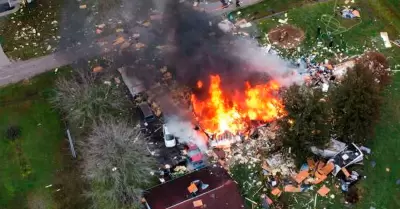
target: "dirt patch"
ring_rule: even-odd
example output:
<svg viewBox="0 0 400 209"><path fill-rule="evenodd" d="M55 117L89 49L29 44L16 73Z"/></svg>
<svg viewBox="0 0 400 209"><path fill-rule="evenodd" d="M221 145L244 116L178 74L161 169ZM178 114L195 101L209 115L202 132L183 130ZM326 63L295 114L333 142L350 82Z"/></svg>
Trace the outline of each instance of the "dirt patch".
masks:
<svg viewBox="0 0 400 209"><path fill-rule="evenodd" d="M269 31L268 36L269 40L274 44L279 46L280 47L288 49L294 48L298 46L304 39L305 38L304 33L302 30L291 25L282 25L284 26L279 26Z"/></svg>
<svg viewBox="0 0 400 209"><path fill-rule="evenodd" d="M50 208L49 198L48 195L43 192L35 191L37 192L32 192L28 194L27 198L28 204L28 208L31 209L46 209Z"/></svg>

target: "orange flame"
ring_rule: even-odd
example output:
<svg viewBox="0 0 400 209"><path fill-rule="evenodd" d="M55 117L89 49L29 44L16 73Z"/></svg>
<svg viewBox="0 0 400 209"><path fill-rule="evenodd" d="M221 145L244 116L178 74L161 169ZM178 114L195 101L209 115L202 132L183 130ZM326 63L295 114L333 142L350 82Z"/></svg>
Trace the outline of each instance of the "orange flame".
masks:
<svg viewBox="0 0 400 209"><path fill-rule="evenodd" d="M203 82L199 80L197 83L197 88L201 89L203 86Z"/></svg>
<svg viewBox="0 0 400 209"><path fill-rule="evenodd" d="M223 92L220 86L221 84L221 78L217 75L210 76L209 97L203 101L198 100L195 95L191 95L191 101L193 105L193 109L198 119L200 124L205 131L212 134L221 134L226 131L237 134L247 130L249 120L258 120L268 122L277 118L284 114L284 107L281 101L276 94L279 89L279 84L275 81L271 81L266 84L251 86L249 82L246 83L246 90L242 93L242 97L236 95L234 96L229 96ZM199 81L196 86L202 86L203 82Z"/></svg>

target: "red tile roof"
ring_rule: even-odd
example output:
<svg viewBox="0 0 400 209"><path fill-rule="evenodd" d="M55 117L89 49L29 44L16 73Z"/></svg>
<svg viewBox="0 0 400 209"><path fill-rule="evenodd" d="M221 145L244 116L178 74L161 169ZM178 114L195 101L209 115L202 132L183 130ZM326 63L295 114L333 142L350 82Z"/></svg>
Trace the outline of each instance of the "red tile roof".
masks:
<svg viewBox="0 0 400 209"><path fill-rule="evenodd" d="M151 209L200 209L202 207L197 207L195 208L193 202L200 199L204 206L205 204L207 209L244 209L244 204L243 199L240 195L237 184L232 180L227 172L222 168L218 166L214 167L208 167L168 182L159 185L148 190L144 193L144 197ZM196 197L191 197L187 189L191 182L196 180L199 180L209 185L207 189L203 190L200 189Z"/></svg>

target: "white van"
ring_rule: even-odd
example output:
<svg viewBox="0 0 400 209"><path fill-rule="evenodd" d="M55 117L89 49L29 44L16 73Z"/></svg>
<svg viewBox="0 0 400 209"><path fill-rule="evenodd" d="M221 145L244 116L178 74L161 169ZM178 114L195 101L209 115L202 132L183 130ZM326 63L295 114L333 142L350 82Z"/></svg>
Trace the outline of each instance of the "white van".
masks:
<svg viewBox="0 0 400 209"><path fill-rule="evenodd" d="M169 148L177 146L176 145L176 137L169 132L167 127L164 123L163 128L163 134L165 145L165 146Z"/></svg>

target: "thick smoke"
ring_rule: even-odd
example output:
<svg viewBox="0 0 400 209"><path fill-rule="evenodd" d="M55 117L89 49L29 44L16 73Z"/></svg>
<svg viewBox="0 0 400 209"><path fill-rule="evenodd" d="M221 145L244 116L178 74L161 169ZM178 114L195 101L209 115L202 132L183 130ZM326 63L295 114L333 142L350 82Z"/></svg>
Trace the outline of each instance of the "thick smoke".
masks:
<svg viewBox="0 0 400 209"><path fill-rule="evenodd" d="M93 1L98 5L99 11L76 11L77 6L75 1L67 1L68 7L74 8L70 15L64 13L63 39L60 48L66 48L79 42L88 45L93 44L98 39L94 31L97 24L105 23L109 25L122 25L126 36L131 37L135 34L141 34L137 42L144 43L146 47L140 50L135 50L133 46L129 50L114 52L113 57L113 64L114 68L126 67L128 76L139 78L148 89L160 80L160 67L167 66L174 74L174 78L179 84L194 87L198 80L202 80L206 87L210 75L217 74L221 76L223 88L227 90L244 88L245 81L250 81L255 77L260 78L260 74L278 81L283 85L288 86L292 84L301 82L300 77L292 72L289 64L275 55L266 54L258 45L256 41L248 38L241 38L222 32L217 25L220 19L205 12L194 10L188 3L179 3L179 0L120 0L114 1L104 0ZM167 125L171 131L183 140L187 139L192 131L190 114L182 114L182 110L174 106L169 95L163 95L163 97L157 98L164 112ZM141 24L152 15L163 13L161 20L152 21L150 26L145 27ZM167 46L172 46L173 50L160 50L159 46ZM94 53L102 49L96 46L89 51ZM100 4L104 2L115 2L105 6Z"/></svg>
<svg viewBox="0 0 400 209"><path fill-rule="evenodd" d="M167 116L165 119L166 125L170 133L177 137L179 142L185 144L191 142L196 144L200 149L200 150L205 151L207 150L207 136L201 132L196 130L193 124L189 118L182 117L181 115L174 115L172 116Z"/></svg>

